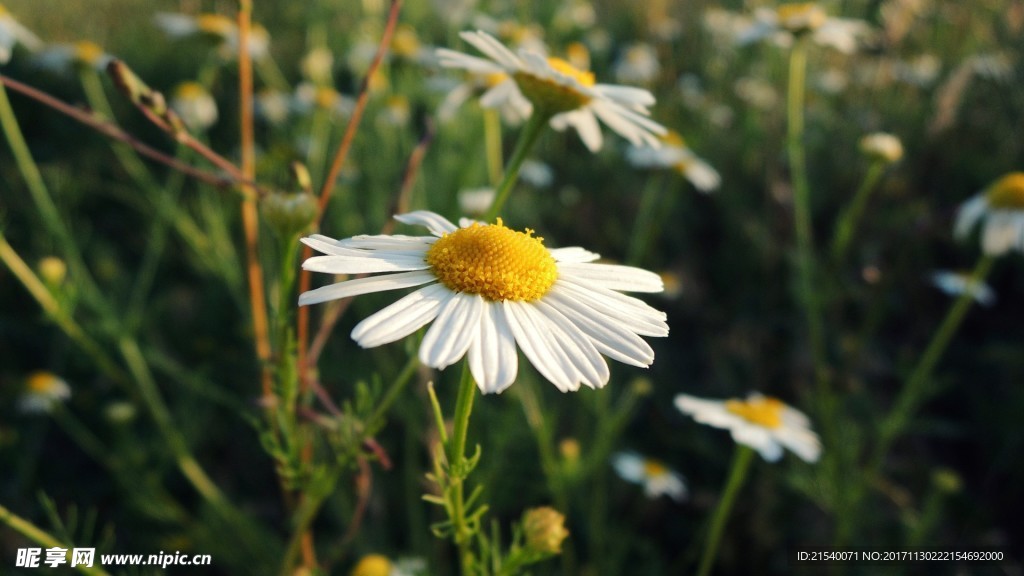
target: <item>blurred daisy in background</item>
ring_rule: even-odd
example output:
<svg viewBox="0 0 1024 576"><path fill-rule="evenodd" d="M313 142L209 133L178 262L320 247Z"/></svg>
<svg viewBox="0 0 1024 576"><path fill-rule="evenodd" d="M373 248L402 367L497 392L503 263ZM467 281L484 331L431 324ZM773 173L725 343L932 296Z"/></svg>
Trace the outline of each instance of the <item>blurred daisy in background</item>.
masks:
<svg viewBox="0 0 1024 576"><path fill-rule="evenodd" d="M1010 250L1024 251L1024 172L1014 172L1004 176L961 205L957 214L954 229L955 237L962 238L967 236L975 227L980 225L983 252L987 255L998 256Z"/></svg>
<svg viewBox="0 0 1024 576"><path fill-rule="evenodd" d="M671 169L676 171L685 177L700 191L706 193L712 192L720 186L721 178L718 172L706 162L691 151L686 145L682 137L678 133L671 131L662 138L662 144L658 149L645 146L631 146L627 151L627 160L634 166L642 168Z"/></svg>
<svg viewBox="0 0 1024 576"><path fill-rule="evenodd" d="M931 283L949 296L960 296L968 292L979 304L986 306L992 306L996 300L995 292L986 283L974 281L970 273L944 270L935 272L930 275Z"/></svg>
<svg viewBox="0 0 1024 576"><path fill-rule="evenodd" d="M817 44L835 49L843 54L851 54L857 51L861 41L869 37L873 31L868 23L862 20L829 17L824 9L815 3L792 3L779 5L776 9L765 8L757 9L754 14L754 21L740 31L736 37L736 42L742 46L768 39L781 46L790 46L797 35L810 34L813 41Z"/></svg>
<svg viewBox="0 0 1024 576"><path fill-rule="evenodd" d="M806 415L777 399L752 392L746 400L732 399L723 401L707 400L684 394L675 397L675 406L684 413L691 416L698 422L729 430L735 441L755 449L766 461L778 461L786 447L807 462L816 462L820 456L821 447L818 437L809 427L809 420Z"/></svg>
<svg viewBox="0 0 1024 576"><path fill-rule="evenodd" d="M617 85L597 84L592 73L577 68L568 61L560 58L546 58L542 52L520 49L516 54L484 31L461 32L461 37L485 55L487 59L477 57L446 49L438 49L437 54L442 66L463 69L480 74L503 74L508 76L481 97L481 105L498 106L516 94L523 96L530 102L534 111L539 110L551 116L550 125L558 130L573 127L589 150L596 151L601 148L603 141L598 119L635 145L646 144L658 147L658 136L664 134L665 128L649 118L648 108L656 101L648 90ZM496 94L505 96L501 100Z"/></svg>
<svg viewBox="0 0 1024 576"><path fill-rule="evenodd" d="M255 94L255 113L256 117L270 124L275 126L283 124L289 117L291 110L291 95L285 92L271 88L264 88Z"/></svg>
<svg viewBox="0 0 1024 576"><path fill-rule="evenodd" d="M403 558L393 562L386 556L378 554L370 554L362 557L352 570L350 576L422 576L426 575L427 566L426 561L421 558Z"/></svg>
<svg viewBox="0 0 1024 576"><path fill-rule="evenodd" d="M35 60L42 68L55 72L65 72L79 67L90 68L103 72L113 57L106 53L102 47L92 41L81 41L73 44L56 44L50 45L43 49L36 55Z"/></svg>
<svg viewBox="0 0 1024 576"><path fill-rule="evenodd" d="M206 88L197 82L189 82L179 83L173 90L170 105L189 129L195 131L204 131L213 125L218 120L218 113L216 101Z"/></svg>
<svg viewBox="0 0 1024 576"><path fill-rule="evenodd" d="M19 409L26 413L48 413L53 410L55 406L68 400L71 396L71 389L65 380L48 371L37 371L32 373L26 378L24 390L19 401Z"/></svg>
<svg viewBox="0 0 1024 576"><path fill-rule="evenodd" d="M461 190L457 193L457 198L460 209L463 213L469 214L473 216L481 216L486 213L492 204L496 194L494 187L480 187Z"/></svg>
<svg viewBox="0 0 1024 576"><path fill-rule="evenodd" d="M500 217L494 225L463 219L460 228L434 212L418 211L395 216L402 223L426 227L432 236L379 235L335 240L318 234L302 239L305 244L327 255L306 259L303 269L332 274L388 274L339 282L301 294L299 305L314 304L357 295L426 285L360 322L351 335L364 349L400 340L432 322L421 343L419 357L423 364L442 370L468 354L469 369L483 393L500 393L515 381L518 371L517 346L544 377L564 392L578 390L582 384L595 389L606 385L610 372L602 355L634 366L646 367L653 362L654 352L640 336L667 336L666 314L619 291L660 292L663 284L656 274L633 267L594 263L600 256L580 248L549 249L529 229L521 233L505 226Z"/></svg>
<svg viewBox="0 0 1024 576"><path fill-rule="evenodd" d="M536 188L547 188L553 183L554 177L552 168L548 165L536 159L526 159L521 166L519 176L520 180Z"/></svg>
<svg viewBox="0 0 1024 576"><path fill-rule="evenodd" d="M8 12L4 6L0 4L0 64L6 64L10 60L14 46L19 45L31 51L37 51L43 47L43 42L33 33L21 24Z"/></svg>
<svg viewBox="0 0 1024 576"><path fill-rule="evenodd" d="M620 55L613 67L613 75L618 82L645 85L653 83L658 77L661 71L656 49L649 43L636 43L627 47Z"/></svg>
<svg viewBox="0 0 1024 576"><path fill-rule="evenodd" d="M193 16L184 14L160 12L154 16L154 22L159 29L173 39L200 37L211 39L217 44L220 56L226 59L231 59L237 55L239 46L239 32L236 22L229 17L213 13L203 13ZM270 36L266 29L257 23L253 23L250 32L248 50L251 57L258 60L269 55Z"/></svg>
<svg viewBox="0 0 1024 576"><path fill-rule="evenodd" d="M643 485L646 496L653 499L665 495L677 501L683 501L687 496L687 490L684 479L681 475L670 469L662 462L641 456L634 452L620 452L613 455L612 464L619 476L626 481Z"/></svg>
<svg viewBox="0 0 1024 576"><path fill-rule="evenodd" d="M863 136L859 142L859 147L862 153L872 161L890 164L897 162L903 157L904 151L901 141L897 136L887 133L877 132Z"/></svg>
<svg viewBox="0 0 1024 576"><path fill-rule="evenodd" d="M317 110L322 110L330 112L332 117L338 119L344 119L350 116L355 107L355 99L342 94L332 87L325 85L317 85L307 82L302 82L296 88L292 97L291 110L299 114L310 114Z"/></svg>

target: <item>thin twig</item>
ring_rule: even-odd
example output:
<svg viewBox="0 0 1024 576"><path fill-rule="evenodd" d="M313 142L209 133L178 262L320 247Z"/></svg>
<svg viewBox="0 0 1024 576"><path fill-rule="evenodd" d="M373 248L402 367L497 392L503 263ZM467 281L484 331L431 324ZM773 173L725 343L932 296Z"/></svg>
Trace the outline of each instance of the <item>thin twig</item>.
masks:
<svg viewBox="0 0 1024 576"><path fill-rule="evenodd" d="M234 174L230 177L219 175L191 166L157 150L142 142L96 114L73 106L35 88L0 74L0 81L8 88L70 117L110 138L126 143L140 154L196 179L219 188L227 188L239 184L251 186L261 194L266 193L255 182L242 178L236 178Z"/></svg>

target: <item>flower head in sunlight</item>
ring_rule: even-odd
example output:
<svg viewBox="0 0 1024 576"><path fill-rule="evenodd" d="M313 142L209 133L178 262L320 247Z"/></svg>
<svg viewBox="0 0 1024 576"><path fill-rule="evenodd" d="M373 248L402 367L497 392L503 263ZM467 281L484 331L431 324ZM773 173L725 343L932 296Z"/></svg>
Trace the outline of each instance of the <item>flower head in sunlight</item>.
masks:
<svg viewBox="0 0 1024 576"><path fill-rule="evenodd" d="M525 547L534 552L547 555L561 553L562 542L570 535L565 526L565 516L553 508L545 506L527 510L523 516L522 522Z"/></svg>
<svg viewBox="0 0 1024 576"><path fill-rule="evenodd" d="M441 369L468 355L469 369L483 393L500 393L515 381L518 370L518 347L539 372L563 392L578 390L582 384L592 388L604 387L610 376L604 356L641 368L653 363L654 352L640 336L665 336L669 333L665 314L619 291L660 292L663 286L658 275L633 267L593 263L600 256L579 248L550 249L529 229L522 233L506 227L500 218L493 225L462 219L460 228L433 212L419 211L396 216L400 222L427 227L431 236L358 236L338 241L318 234L302 241L325 255L307 259L304 269L333 274L390 274L344 281L301 294L300 306L363 294L426 285L360 322L351 335L362 347L374 347L401 339L432 322L420 345L419 358L426 365Z"/></svg>
<svg viewBox="0 0 1024 576"><path fill-rule="evenodd" d="M178 115L189 129L197 131L204 131L213 125L218 120L218 112L216 103L212 95L200 84L196 82L184 82L179 84L174 88L170 102L170 106Z"/></svg>
<svg viewBox="0 0 1024 576"><path fill-rule="evenodd" d="M809 420L806 415L777 399L752 392L746 400L732 399L723 401L707 400L683 394L676 396L675 403L677 408L697 421L712 426L730 430L734 440L757 450L767 462L780 460L785 447L807 462L816 462L820 456L821 447L818 437L809 427Z"/></svg>
<svg viewBox="0 0 1024 576"><path fill-rule="evenodd" d="M997 256L1013 249L1024 252L1024 172L1013 172L1001 178L964 203L959 209L955 224L955 235L961 238L967 236L980 222L983 253L987 255Z"/></svg>
<svg viewBox="0 0 1024 576"><path fill-rule="evenodd" d="M221 58L230 59L237 55L240 39L238 27L235 21L229 17L213 13L202 13L195 16L175 13L157 13L154 18L157 27L173 39L196 37L203 37L215 41ZM269 54L270 36L266 29L257 23L251 25L248 49L250 56L255 59L262 59Z"/></svg>
<svg viewBox="0 0 1024 576"><path fill-rule="evenodd" d="M17 21L1 3L0 6L0 65L5 64L10 60L14 47L18 44L31 51L36 51L42 48L43 42L33 33Z"/></svg>
<svg viewBox="0 0 1024 576"><path fill-rule="evenodd" d="M904 152L902 144L899 138L889 133L877 132L866 135L862 137L859 143L859 147L862 153L873 161L889 164L895 163L901 159Z"/></svg>
<svg viewBox="0 0 1024 576"><path fill-rule="evenodd" d="M871 29L867 22L860 20L829 17L823 8L814 2L782 4L775 9L765 8L758 9L754 14L754 21L739 31L736 39L741 46L767 39L785 47L791 45L795 37L807 35L817 44L835 49L845 54L855 53L862 39L870 35Z"/></svg>
<svg viewBox="0 0 1024 576"><path fill-rule="evenodd" d="M673 169L678 172L689 180L699 191L707 193L716 190L722 181L718 172L706 162L691 151L681 136L675 132L670 132L662 138L662 145L658 148L653 148L646 146L631 146L627 152L627 158L632 165L644 168Z"/></svg>
<svg viewBox="0 0 1024 576"><path fill-rule="evenodd" d="M970 273L944 270L935 272L930 275L931 283L949 296L960 296L964 294L970 294L976 302L984 306L992 306L996 300L995 294L991 287L982 281L974 281Z"/></svg>
<svg viewBox="0 0 1024 576"><path fill-rule="evenodd" d="M57 44L45 47L36 57L36 62L42 67L55 72L62 72L78 68L91 68L98 71L103 71L112 58L102 47L92 41L81 41L73 44Z"/></svg>
<svg viewBox="0 0 1024 576"><path fill-rule="evenodd" d="M25 381L25 388L20 398L19 405L20 410L26 413L48 413L57 405L71 398L71 390L67 382L55 374L45 371L37 371L30 374Z"/></svg>
<svg viewBox="0 0 1024 576"><path fill-rule="evenodd" d="M681 475L670 469L662 462L642 456L634 452L619 452L612 456L612 464L619 476L629 482L643 485L645 494L652 499L665 495L677 501L683 501L687 496L687 490L684 479Z"/></svg>
<svg viewBox="0 0 1024 576"><path fill-rule="evenodd" d="M370 554L362 557L350 572L351 576L420 576L426 574L426 562L421 558L403 558L393 562L388 557L378 554Z"/></svg>
<svg viewBox="0 0 1024 576"><path fill-rule="evenodd" d="M439 49L437 53L442 66L464 69L477 74L494 74L505 75L504 79L483 95L481 105L495 105L516 95L523 97L531 104L533 112L551 116L550 125L556 129L574 128L590 151L600 150L603 140L598 119L633 144L659 145L657 137L665 132L663 127L649 118L648 107L654 104L654 96L646 90L618 85L597 84L593 73L578 68L565 59L546 57L539 52L522 49L515 53L486 32L461 32L461 37L485 55L487 59L477 57L446 49Z"/></svg>

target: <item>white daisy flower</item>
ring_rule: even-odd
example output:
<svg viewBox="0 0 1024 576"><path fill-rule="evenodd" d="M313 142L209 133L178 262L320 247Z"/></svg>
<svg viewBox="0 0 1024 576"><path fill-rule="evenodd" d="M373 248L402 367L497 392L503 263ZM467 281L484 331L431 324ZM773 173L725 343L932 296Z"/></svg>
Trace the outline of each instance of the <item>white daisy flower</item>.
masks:
<svg viewBox="0 0 1024 576"><path fill-rule="evenodd" d="M106 53L100 45L90 41L81 41L73 44L57 44L46 47L35 58L36 62L43 68L56 72L63 72L78 67L92 68L102 72L113 57Z"/></svg>
<svg viewBox="0 0 1024 576"><path fill-rule="evenodd" d="M44 43L33 33L17 21L4 7L0 4L0 64L6 64L10 59L15 45L20 45L32 51L40 50Z"/></svg>
<svg viewBox="0 0 1024 576"><path fill-rule="evenodd" d="M26 378L24 391L19 401L19 409L26 413L48 413L57 405L71 398L71 389L65 380L54 374L46 371L35 371Z"/></svg>
<svg viewBox="0 0 1024 576"><path fill-rule="evenodd" d="M706 193L712 192L720 186L721 178L718 172L705 161L700 158L689 149L680 135L673 131L663 137L661 147L655 148L644 146L632 146L627 151L627 160L634 166L644 168L658 168L675 170L685 177L700 191Z"/></svg>
<svg viewBox="0 0 1024 576"><path fill-rule="evenodd" d="M481 215L485 214L492 204L496 194L494 187L478 187L468 189L460 190L457 195L457 199L460 210L464 213L475 215Z"/></svg>
<svg viewBox="0 0 1024 576"><path fill-rule="evenodd" d="M641 84L650 84L656 80L661 71L655 47L647 43L636 43L627 47L615 63L613 67L613 73L617 81L621 82Z"/></svg>
<svg viewBox="0 0 1024 576"><path fill-rule="evenodd" d="M469 369L483 393L500 393L515 381L518 369L517 345L539 372L562 391L576 391L583 385L598 389L607 383L610 371L602 355L634 366L647 367L653 362L653 349L639 336L667 336L666 314L618 291L661 292L663 283L656 274L632 267L593 263L600 256L577 247L550 249L528 229L521 233L505 227L500 217L494 225L463 219L460 228L434 212L418 211L396 216L400 222L427 227L431 236L380 235L335 240L318 234L302 240L305 244L327 255L307 259L303 269L333 274L390 273L331 284L300 295L300 306L375 292L426 285L360 322L351 335L364 348L398 341L433 321L423 340L418 354L423 364L443 370L468 354Z"/></svg>
<svg viewBox="0 0 1024 576"><path fill-rule="evenodd" d="M661 462L656 460L644 457L634 452L619 452L612 456L612 464L619 476L629 482L643 485L645 493L651 499L666 495L677 501L682 501L688 496L684 478Z"/></svg>
<svg viewBox="0 0 1024 576"><path fill-rule="evenodd" d="M237 23L229 17L213 13L204 13L193 16L175 13L157 13L154 17L154 23L166 34L174 39L198 36L206 36L219 42L220 55L227 59L234 57L238 52L239 34ZM266 29L259 24L253 23L250 30L248 49L250 56L255 59L261 59L269 54L270 37Z"/></svg>
<svg viewBox="0 0 1024 576"><path fill-rule="evenodd" d="M754 22L739 33L736 39L740 46L767 39L783 46L791 45L795 36L809 33L814 42L820 45L833 48L844 54L852 54L856 51L861 40L871 34L871 29L867 22L860 20L829 17L823 8L814 3L792 3L779 5L776 9L762 8L755 11Z"/></svg>
<svg viewBox="0 0 1024 576"><path fill-rule="evenodd" d="M932 273L930 277L932 284L950 296L960 296L968 292L982 306L992 306L996 300L995 294L991 287L983 282L975 282L969 273L942 270Z"/></svg>
<svg viewBox="0 0 1024 576"><path fill-rule="evenodd" d="M211 94L199 82L182 82L174 88L170 102L170 106L178 115L189 129L202 132L212 126L218 120L218 111L216 102Z"/></svg>
<svg viewBox="0 0 1024 576"><path fill-rule="evenodd" d="M533 107L551 116L550 125L560 131L572 126L591 152L600 149L603 139L598 123L598 119L635 145L646 143L652 146L658 146L657 136L665 133L665 128L649 118L648 107L655 103L653 95L646 90L630 87L596 83L593 74L579 69L563 59L545 57L541 53L522 49L515 53L484 31L460 33L461 37L482 52L488 60L441 48L437 52L441 65L481 74L506 74L506 78L485 93L480 102L485 106L499 106L517 94L527 99Z"/></svg>
<svg viewBox="0 0 1024 576"><path fill-rule="evenodd" d="M752 392L746 400L732 399L722 401L706 400L683 394L676 396L675 403L678 409L693 417L696 421L716 427L730 430L734 440L756 450L768 461L778 461L786 447L807 462L816 462L820 456L821 447L818 437L809 427L809 420L806 415L777 399Z"/></svg>
<svg viewBox="0 0 1024 576"><path fill-rule="evenodd" d="M982 229L982 248L985 255L998 256L1012 249L1024 252L1024 172L1014 172L1003 177L961 205L957 215L954 230L955 236L961 238L968 235L980 221Z"/></svg>

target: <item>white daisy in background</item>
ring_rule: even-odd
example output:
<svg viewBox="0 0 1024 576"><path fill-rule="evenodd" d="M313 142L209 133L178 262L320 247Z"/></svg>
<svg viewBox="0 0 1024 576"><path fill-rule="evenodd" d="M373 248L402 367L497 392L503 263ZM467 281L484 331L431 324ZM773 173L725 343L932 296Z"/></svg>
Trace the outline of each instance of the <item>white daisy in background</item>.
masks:
<svg viewBox="0 0 1024 576"><path fill-rule="evenodd" d="M507 82L509 75L502 73L481 74L468 73L463 81L447 89L447 94L438 108L437 116L443 123L453 119L457 110L471 98L480 95L480 104L486 108L497 109L506 123L512 125L519 125L529 118L532 111L532 105L518 90L514 83Z"/></svg>
<svg viewBox="0 0 1024 576"><path fill-rule="evenodd" d="M809 427L809 420L805 414L774 398L752 393L746 400L732 399L723 401L707 400L683 394L676 396L675 405L682 412L691 416L698 422L730 430L734 440L758 451L766 461L778 461L786 447L807 462L816 462L820 456L821 447L818 437Z"/></svg>
<svg viewBox="0 0 1024 576"><path fill-rule="evenodd" d="M900 140L897 136L887 133L877 132L863 136L859 142L859 147L862 153L871 160L891 164L900 160L904 154L904 150Z"/></svg>
<svg viewBox="0 0 1024 576"><path fill-rule="evenodd" d="M190 81L178 84L173 90L170 105L189 129L196 131L204 131L213 125L218 120L218 112L216 102L208 90L199 83Z"/></svg>
<svg viewBox="0 0 1024 576"><path fill-rule="evenodd" d="M461 32L462 38L482 52L489 60L446 49L438 49L437 54L442 66L464 69L479 74L506 74L506 78L485 93L481 100L482 105L495 107L517 94L526 98L535 110L551 115L550 125L558 130L573 127L590 151L600 150L603 140L598 119L635 145L645 144L658 146L658 137L666 131L663 127L649 118L648 107L655 103L653 95L646 90L630 87L596 83L593 74L577 68L564 59L547 58L539 52L520 49L516 54L485 32Z"/></svg>
<svg viewBox="0 0 1024 576"><path fill-rule="evenodd" d="M532 159L526 159L521 166L519 176L520 180L536 188L547 188L553 183L554 177L552 168L548 165L538 160Z"/></svg>
<svg viewBox="0 0 1024 576"><path fill-rule="evenodd" d="M872 30L867 21L829 17L823 8L815 3L791 3L779 5L776 9L760 8L754 12L754 22L739 32L736 38L738 44L745 45L766 39L770 39L777 44L783 46L791 45L795 36L809 33L814 42L820 45L833 48L844 54L854 54L862 40L870 36Z"/></svg>
<svg viewBox="0 0 1024 576"><path fill-rule="evenodd" d="M46 371L37 371L30 374L25 381L25 388L19 400L19 409L26 413L48 413L57 405L71 398L71 389L65 380L54 374Z"/></svg>
<svg viewBox="0 0 1024 576"><path fill-rule="evenodd" d="M316 234L302 241L325 255L307 259L302 268L332 274L364 274L387 272L391 274L344 281L303 293L298 300L301 306L364 294L426 285L360 322L351 335L364 349L400 340L433 321L420 346L419 357L423 364L443 370L468 354L469 369L483 393L500 393L515 381L518 370L517 345L539 372L562 391L576 391L583 385L598 389L607 383L610 371L602 355L634 366L647 367L653 362L653 349L639 336L667 336L666 314L618 291L661 292L662 280L654 273L632 267L593 263L600 256L577 247L550 249L528 229L520 233L504 226L500 218L494 225L462 219L460 228L429 210L395 216L402 223L427 227L432 236L380 235L336 240Z"/></svg>
<svg viewBox="0 0 1024 576"><path fill-rule="evenodd" d="M617 81L625 83L644 84L654 83L661 71L655 47L647 43L636 43L627 47L620 55L613 67L613 74Z"/></svg>
<svg viewBox="0 0 1024 576"><path fill-rule="evenodd" d="M332 87L325 85L317 85L307 82L302 82L297 85L292 98L290 109L299 114L309 114L318 109L331 112L332 117L339 119L349 118L355 107L355 99L342 94Z"/></svg>
<svg viewBox="0 0 1024 576"><path fill-rule="evenodd" d="M496 193L494 187L480 187L460 190L457 195L457 199L460 210L464 213L476 216L484 215L492 204Z"/></svg>
<svg viewBox="0 0 1024 576"><path fill-rule="evenodd" d="M961 205L956 218L954 230L955 236L962 238L968 235L980 221L983 252L987 255L998 256L1013 249L1024 253L1024 172L1015 172L1006 175Z"/></svg>
<svg viewBox="0 0 1024 576"><path fill-rule="evenodd" d="M287 120L291 110L291 95L285 92L271 88L262 88L255 96L255 111L256 117L272 125L281 125Z"/></svg>
<svg viewBox="0 0 1024 576"><path fill-rule="evenodd" d="M48 46L37 54L35 60L41 67L56 72L64 72L77 67L91 68L100 71L104 71L108 63L112 60L112 56L106 53L100 45L90 41L82 41L72 44L56 44Z"/></svg>
<svg viewBox="0 0 1024 576"><path fill-rule="evenodd" d="M4 6L0 4L0 65L5 64L10 61L14 46L20 45L31 51L37 51L43 47L43 42L33 33L21 24L8 12Z"/></svg>
<svg viewBox="0 0 1024 576"><path fill-rule="evenodd" d="M712 192L720 186L721 178L718 172L706 162L695 154L689 149L680 135L673 131L663 136L661 148L654 148L643 146L632 146L627 151L627 160L636 167L647 168L673 169L685 177L700 191L706 193Z"/></svg>
<svg viewBox="0 0 1024 576"><path fill-rule="evenodd" d="M155 14L154 21L157 27L171 38L208 37L218 43L220 56L228 60L238 54L239 32L236 22L229 17L213 13L203 13L193 16L184 14L163 12ZM265 58L269 53L270 36L266 29L256 22L251 27L248 48L250 56L255 59Z"/></svg>
<svg viewBox="0 0 1024 576"><path fill-rule="evenodd" d="M958 296L968 293L980 304L984 306L992 306L996 300L995 293L987 283L974 281L970 273L943 270L934 272L930 276L931 283L949 296Z"/></svg>
<svg viewBox="0 0 1024 576"><path fill-rule="evenodd" d="M646 458L634 452L620 452L612 455L612 464L619 476L629 482L643 485L645 494L652 499L665 495L677 501L682 501L688 496L684 478L676 472L670 469L663 463L654 459Z"/></svg>

